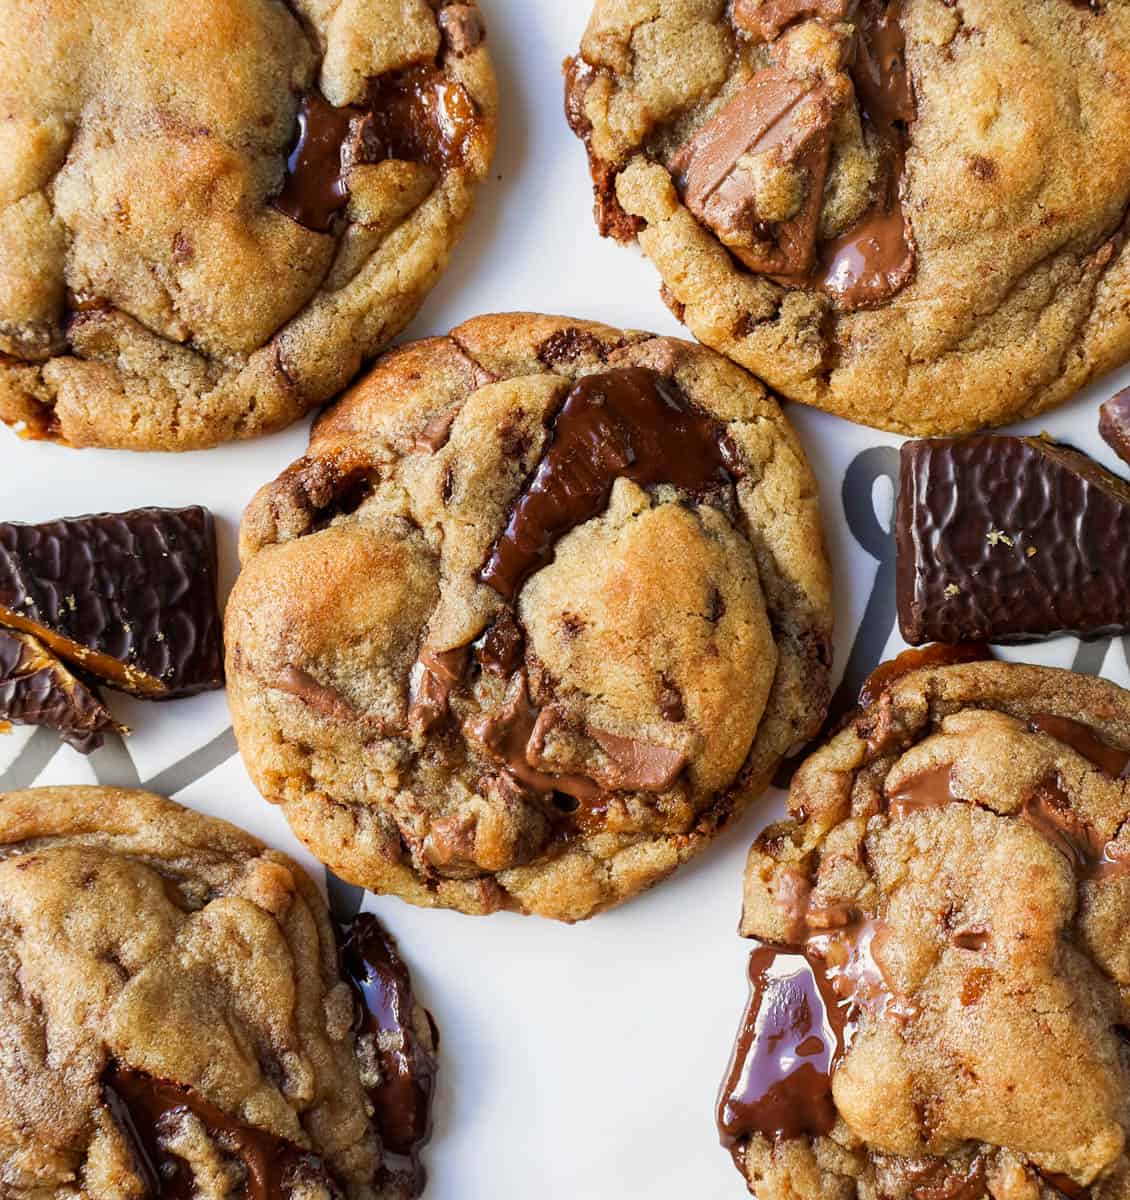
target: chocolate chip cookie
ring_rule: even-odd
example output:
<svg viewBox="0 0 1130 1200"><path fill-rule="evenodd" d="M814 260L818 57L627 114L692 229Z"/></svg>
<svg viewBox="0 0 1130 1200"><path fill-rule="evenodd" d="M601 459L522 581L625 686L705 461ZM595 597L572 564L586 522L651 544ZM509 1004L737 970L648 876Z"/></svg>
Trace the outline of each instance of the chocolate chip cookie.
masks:
<svg viewBox="0 0 1130 1200"><path fill-rule="evenodd" d="M1064 401L1089 379L1130 359L1130 255L1125 248L1130 199L1130 9L1123 0L669 0L597 0L579 54L567 68L567 114L589 151L601 232L639 243L663 276L665 300L702 341L751 369L786 396L861 422L903 433L960 432L1026 417Z"/></svg>
<svg viewBox="0 0 1130 1200"><path fill-rule="evenodd" d="M331 397L409 321L444 267L492 155L498 104L478 6L444 0L204 0L189 6L158 0L0 0L0 417L22 434L78 446L186 450L277 430Z"/></svg>
<svg viewBox="0 0 1130 1200"><path fill-rule="evenodd" d="M428 1135L435 1035L427 1014L414 1002L406 968L375 918L363 914L342 935L340 950L321 894L296 864L235 828L147 793L88 787L34 789L0 796L0 995L4 1017L0 1075L0 1178L5 1196L205 1198L403 1200L418 1194L424 1182L417 1151Z"/></svg>
<svg viewBox="0 0 1130 1200"><path fill-rule="evenodd" d="M719 1101L719 1129L754 1194L764 1198L886 1197L890 1200L1079 1200L1114 1200L1130 1188L1126 1143L1130 1119L1130 957L1125 932L1130 913L1130 796L1130 694L1108 682L1048 668L985 661L913 670L905 659L869 685L870 703L797 771L789 798L790 820L765 830L749 854L741 932L757 941L750 960L751 999Z"/></svg>
<svg viewBox="0 0 1130 1200"><path fill-rule="evenodd" d="M241 535L242 572L225 615L229 690L237 738L252 778L316 855L347 880L420 903L483 913L508 908L574 921L623 900L665 877L704 846L763 789L780 758L812 736L827 705L832 614L815 482L798 441L767 390L725 359L690 343L560 318L516 314L485 317L390 354L316 424L308 453L258 494L245 514Z"/></svg>

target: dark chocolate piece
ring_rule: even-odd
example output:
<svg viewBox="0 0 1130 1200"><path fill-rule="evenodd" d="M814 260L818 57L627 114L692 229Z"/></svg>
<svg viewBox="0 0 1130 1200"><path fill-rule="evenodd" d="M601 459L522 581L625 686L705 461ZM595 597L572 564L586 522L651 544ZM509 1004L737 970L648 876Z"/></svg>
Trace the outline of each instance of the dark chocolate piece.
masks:
<svg viewBox="0 0 1130 1200"><path fill-rule="evenodd" d="M223 686L221 623L217 607L216 546L212 516L202 507L173 510L151 508L58 520L37 525L0 523L0 625L34 635L54 653L113 688L151 699L170 699Z"/></svg>
<svg viewBox="0 0 1130 1200"><path fill-rule="evenodd" d="M164 1148L162 1134L168 1132L168 1122L190 1113L203 1125L209 1136L232 1150L246 1168L245 1191L249 1200L286 1200L303 1181L319 1184L334 1197L343 1195L317 1156L264 1130L247 1125L213 1105L191 1087L162 1080L119 1063L112 1063L103 1074L102 1085L106 1104L131 1147L138 1170L150 1196L171 1200L192 1200L198 1194L194 1176L186 1160Z"/></svg>
<svg viewBox="0 0 1130 1200"><path fill-rule="evenodd" d="M554 544L572 528L598 515L606 506L615 479L622 475L644 486L667 483L697 494L729 485L734 456L721 423L692 409L672 380L648 368L627 368L583 377L570 392L553 423L549 445L533 477L514 507L509 522L480 572L480 579L508 599L515 597L525 579L552 559Z"/></svg>
<svg viewBox="0 0 1130 1200"><path fill-rule="evenodd" d="M989 660L993 658L992 651L986 646L974 643L953 645L935 643L922 648L917 648L904 651L892 659L879 665L865 680L858 695L858 703L861 708L869 706L904 676L918 670Z"/></svg>
<svg viewBox="0 0 1130 1200"><path fill-rule="evenodd" d="M341 967L357 995L359 1016L358 1037L370 1043L358 1053L363 1063L369 1053L376 1057L374 1079L366 1088L374 1110L374 1122L384 1146L383 1177L417 1196L423 1189L426 1176L418 1155L431 1136L431 1104L435 1087L436 1063L432 1053L423 1045L413 1028L414 999L409 975L393 940L373 915L361 912L342 933ZM432 1023L433 1044L439 1040Z"/></svg>
<svg viewBox="0 0 1130 1200"><path fill-rule="evenodd" d="M86 755L102 746L105 732L111 731L123 734L129 731L116 722L95 693L69 671L64 664L31 635L0 628L0 722L49 727L57 731L64 742Z"/></svg>
<svg viewBox="0 0 1130 1200"><path fill-rule="evenodd" d="M1100 435L1122 460L1130 465L1130 388L1121 390L1100 406L1099 430Z"/></svg>
<svg viewBox="0 0 1130 1200"><path fill-rule="evenodd" d="M467 90L436 67L420 66L385 74L371 81L363 104L335 108L316 92L304 98L297 117L298 129L295 144L288 156L285 180L274 207L301 225L318 232L329 232L338 213L348 204L347 172L355 165L393 159L422 163L442 172L461 162L478 121L477 109Z"/></svg>
<svg viewBox="0 0 1130 1200"><path fill-rule="evenodd" d="M1039 438L979 435L963 438L936 438L906 443L902 448L900 487L896 518L896 576L900 628L906 642L1019 642L1068 633L1088 637L1130 630L1130 486L1081 453Z"/></svg>

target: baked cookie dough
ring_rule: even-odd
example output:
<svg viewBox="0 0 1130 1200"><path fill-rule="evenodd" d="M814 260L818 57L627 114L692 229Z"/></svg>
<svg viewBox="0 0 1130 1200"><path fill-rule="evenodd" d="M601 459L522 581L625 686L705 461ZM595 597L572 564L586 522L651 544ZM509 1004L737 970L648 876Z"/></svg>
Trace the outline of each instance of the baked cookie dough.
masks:
<svg viewBox="0 0 1130 1200"><path fill-rule="evenodd" d="M492 156L497 112L495 85L477 5L435 0L204 0L189 6L161 0L0 0L0 418L23 434L76 446L186 450L275 431L332 397L409 321L446 264Z"/></svg>
<svg viewBox="0 0 1130 1200"><path fill-rule="evenodd" d="M759 942L751 957L752 998L719 1100L719 1127L754 1195L812 1200L884 1197L888 1200L1114 1200L1130 1193L1126 1142L1130 1119L1130 846L1127 768L1130 763L1130 694L1108 682L1059 670L995 662L977 662L874 677L869 705L798 770L789 797L790 820L765 830L749 856L741 932Z"/></svg>
<svg viewBox="0 0 1130 1200"><path fill-rule="evenodd" d="M431 1020L413 999L406 969L375 918L363 914L343 934L340 952L325 904L313 883L295 863L225 822L202 816L150 793L93 787L61 787L0 794L0 1189L6 1197L107 1200L163 1196L220 1200L331 1200L405 1200L418 1194L424 1179L416 1152L426 1138L435 1068Z"/></svg>
<svg viewBox="0 0 1130 1200"><path fill-rule="evenodd" d="M1030 416L1069 399L1089 379L1130 359L1130 135L1130 4L1117 0L597 0L578 56L567 69L567 116L590 153L601 231L640 244L661 273L665 300L700 340L752 370L784 395L866 424L910 434L961 432Z"/></svg>
<svg viewBox="0 0 1130 1200"><path fill-rule="evenodd" d="M779 760L815 734L828 701L832 609L815 482L794 433L763 386L721 357L690 343L561 318L517 314L485 317L388 355L315 425L308 454L256 495L240 532L243 569L225 614L229 693L237 738L252 779L314 853L347 880L418 903L481 913L506 908L574 921L623 900L665 877L715 837L764 788Z"/></svg>

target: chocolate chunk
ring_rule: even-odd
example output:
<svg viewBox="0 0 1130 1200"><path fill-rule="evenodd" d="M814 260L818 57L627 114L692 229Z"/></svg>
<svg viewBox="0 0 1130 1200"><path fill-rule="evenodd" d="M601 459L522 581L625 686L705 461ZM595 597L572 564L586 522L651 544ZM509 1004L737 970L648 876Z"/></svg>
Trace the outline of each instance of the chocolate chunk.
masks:
<svg viewBox="0 0 1130 1200"><path fill-rule="evenodd" d="M779 66L769 66L757 74L734 98L675 155L670 165L688 208L751 270L778 275L803 275L814 265L817 232L831 147L831 126L850 95L843 77L829 83L795 78ZM791 196L783 201L772 194L782 188L781 177L789 181ZM758 185L766 175L779 181L777 187Z"/></svg>
<svg viewBox="0 0 1130 1200"><path fill-rule="evenodd" d="M896 522L898 612L902 634L907 643L980 641L1016 642L1072 633L1086 637L1130 630L1130 486L1081 453L1038 438L979 435L965 438L938 438L903 445Z"/></svg>
<svg viewBox="0 0 1130 1200"><path fill-rule="evenodd" d="M383 1172L387 1181L397 1183L413 1196L422 1192L426 1176L418 1155L431 1136L431 1105L435 1087L436 1061L414 1029L413 1012L415 1007L410 978L394 941L373 915L364 912L342 931L341 966L357 997L359 1017L357 1037L369 1044L361 1050L362 1059L370 1052L376 1057L373 1082L367 1082L367 1093L373 1106L374 1122L385 1150ZM433 1022L431 1026L433 1046L439 1043Z"/></svg>
<svg viewBox="0 0 1130 1200"><path fill-rule="evenodd" d="M94 692L72 674L64 664L31 635L0 629L0 721L28 725L43 726L56 730L65 742L83 754L89 754L103 744L105 731L124 733L128 731L115 721Z"/></svg>
<svg viewBox="0 0 1130 1200"><path fill-rule="evenodd" d="M1107 443L1124 462L1130 463L1130 388L1121 390L1100 406L1099 433Z"/></svg>
<svg viewBox="0 0 1130 1200"><path fill-rule="evenodd" d="M149 1196L191 1200L199 1194L192 1169L186 1160L165 1147L170 1123L191 1113L204 1128L209 1137L230 1149L244 1166L246 1195L251 1200L284 1200L307 1186L318 1185L335 1198L343 1194L328 1174L320 1158L289 1141L242 1122L212 1104L191 1087L162 1080L119 1063L111 1063L102 1077L103 1093L108 1109L128 1142Z"/></svg>
<svg viewBox="0 0 1130 1200"><path fill-rule="evenodd" d="M468 647L460 647L438 652L424 645L411 672L410 702L408 718L410 730L419 733L425 733L441 725L447 718L451 693L461 684L469 658Z"/></svg>
<svg viewBox="0 0 1130 1200"><path fill-rule="evenodd" d="M922 648L903 651L893 659L879 665L865 680L859 692L858 703L860 707L870 706L900 679L911 672L922 669L962 664L993 659L992 651L986 646L978 644L943 645L939 642Z"/></svg>
<svg viewBox="0 0 1130 1200"><path fill-rule="evenodd" d="M348 171L357 164L394 159L423 163L441 172L461 163L479 120L476 105L465 88L434 67L421 66L389 73L371 81L364 103L336 109L317 93L305 97L299 109L296 142L289 154L283 188L274 203L276 208L294 221L316 232L329 232L336 216L348 205Z"/></svg>
<svg viewBox="0 0 1130 1200"><path fill-rule="evenodd" d="M846 1047L846 1015L821 966L802 952L788 952L760 945L750 954L749 971L751 997L719 1100L717 1119L722 1144L732 1149L744 1138L758 1133L770 1140L831 1133L837 1117L831 1087L832 1074Z"/></svg>
<svg viewBox="0 0 1130 1200"><path fill-rule="evenodd" d="M519 499L504 530L478 576L507 600L514 597L527 577L551 560L555 543L576 526L598 515L606 506L615 479L622 475L644 486L666 483L696 493L728 485L733 455L719 422L692 410L671 379L647 368L627 368L584 377L573 387L553 423L550 444L533 477Z"/></svg>
<svg viewBox="0 0 1130 1200"><path fill-rule="evenodd" d="M735 27L756 41L769 42L774 40L789 26L798 21L808 19L820 19L830 23L845 20L850 6L849 0L732 0L731 19Z"/></svg>
<svg viewBox="0 0 1130 1200"><path fill-rule="evenodd" d="M522 664L525 650L525 636L512 611L508 608L503 610L483 637L478 647L478 659L484 670L506 678L514 674Z"/></svg>
<svg viewBox="0 0 1130 1200"><path fill-rule="evenodd" d="M680 750L632 738L628 738L590 727L588 734L601 748L608 760L608 765L593 772L597 780L607 788L615 790L661 792L671 788L688 763L686 755Z"/></svg>
<svg viewBox="0 0 1130 1200"><path fill-rule="evenodd" d="M1043 733L1067 745L1111 777L1117 779L1125 778L1130 770L1130 751L1114 746L1100 738L1091 727L1072 719L1048 714L1037 714L1029 720L1029 728L1032 732Z"/></svg>
<svg viewBox="0 0 1130 1200"><path fill-rule="evenodd" d="M581 57L569 58L565 63L566 81L565 111L568 123L573 132L584 143L589 161L594 194L594 214L600 235L626 243L632 241L644 224L640 219L627 213L620 205L616 195L616 178L619 172L618 166L603 159L592 148L592 126L585 112L585 96L596 76L596 70Z"/></svg>
<svg viewBox="0 0 1130 1200"><path fill-rule="evenodd" d="M114 688L149 699L169 699L223 686L221 625L217 607L216 548L213 520L204 508L150 509L56 520L38 525L0 523L0 624L36 636L54 653Z"/></svg>

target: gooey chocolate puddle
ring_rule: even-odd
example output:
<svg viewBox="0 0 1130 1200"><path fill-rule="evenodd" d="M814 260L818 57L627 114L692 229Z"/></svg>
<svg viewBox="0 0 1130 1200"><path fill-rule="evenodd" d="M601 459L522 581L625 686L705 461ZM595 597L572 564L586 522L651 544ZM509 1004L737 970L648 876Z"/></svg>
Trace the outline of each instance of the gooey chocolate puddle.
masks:
<svg viewBox="0 0 1130 1200"><path fill-rule="evenodd" d="M505 529L480 572L478 578L508 600L513 600L526 579L552 559L554 545L571 529L599 515L606 508L615 479L625 476L643 487L667 484L699 494L731 485L736 454L719 421L693 410L672 380L649 368L632 367L586 376L573 387L553 422L549 445L533 477L515 505Z"/></svg>
<svg viewBox="0 0 1130 1200"><path fill-rule="evenodd" d="M317 1181L334 1196L342 1195L317 1156L264 1130L244 1124L210 1103L192 1088L162 1080L119 1063L112 1063L103 1074L102 1085L108 1108L129 1142L149 1196L172 1200L191 1200L198 1195L194 1177L187 1162L161 1145L178 1118L190 1114L201 1123L212 1141L231 1148L245 1168L245 1193L249 1200L284 1200L304 1180Z"/></svg>
<svg viewBox="0 0 1130 1200"><path fill-rule="evenodd" d="M276 208L294 221L316 232L328 232L349 198L346 174L351 165L394 159L419 162L441 171L461 162L478 117L474 102L462 85L451 80L439 68L422 66L386 74L371 81L363 104L335 108L317 92L304 98L298 112L296 141L288 156L283 187L274 203Z"/></svg>
<svg viewBox="0 0 1130 1200"><path fill-rule="evenodd" d="M367 1043L359 1059L371 1051L375 1056L375 1080L365 1086L374 1110L374 1122L384 1146L382 1177L399 1182L416 1196L422 1191L427 1178L418 1154L431 1136L431 1104L435 1088L436 1062L414 1032L412 1021L414 1001L410 977L393 941L373 915L363 912L340 932L340 970L353 988L358 1004L358 1037ZM439 1040L433 1023L433 1038Z"/></svg>

